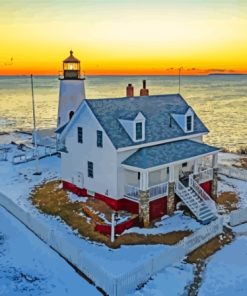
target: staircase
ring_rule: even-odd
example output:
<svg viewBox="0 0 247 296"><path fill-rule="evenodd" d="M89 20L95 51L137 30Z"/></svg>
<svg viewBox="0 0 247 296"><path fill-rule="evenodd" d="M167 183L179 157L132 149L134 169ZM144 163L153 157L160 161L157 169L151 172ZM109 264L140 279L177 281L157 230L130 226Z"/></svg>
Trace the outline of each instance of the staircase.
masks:
<svg viewBox="0 0 247 296"><path fill-rule="evenodd" d="M216 218L217 216L217 212L216 207L214 202L209 196L191 176L189 184L189 187L186 187L179 181L176 182L175 192L201 223L206 224L210 222Z"/></svg>

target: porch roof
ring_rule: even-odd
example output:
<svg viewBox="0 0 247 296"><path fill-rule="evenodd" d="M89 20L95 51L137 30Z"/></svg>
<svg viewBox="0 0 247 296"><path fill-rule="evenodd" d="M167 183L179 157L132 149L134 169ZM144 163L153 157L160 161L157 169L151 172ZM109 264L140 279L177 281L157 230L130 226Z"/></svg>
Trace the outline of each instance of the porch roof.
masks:
<svg viewBox="0 0 247 296"><path fill-rule="evenodd" d="M183 141L178 141L159 145L142 148L137 151L124 161L123 160L122 164L138 168L145 169L162 165L164 165L178 161L184 160L198 156L201 156L218 151L220 150L215 147L210 146L206 144L193 141L189 140L181 140Z"/></svg>

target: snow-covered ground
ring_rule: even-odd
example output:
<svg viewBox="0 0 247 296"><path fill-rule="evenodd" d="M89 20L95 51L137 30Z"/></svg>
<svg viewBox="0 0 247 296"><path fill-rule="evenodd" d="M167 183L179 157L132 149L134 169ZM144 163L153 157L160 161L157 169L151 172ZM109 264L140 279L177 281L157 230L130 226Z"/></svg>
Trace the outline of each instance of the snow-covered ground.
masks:
<svg viewBox="0 0 247 296"><path fill-rule="evenodd" d="M189 264L181 263L177 264L167 268L153 277L144 287L132 294L127 295L129 296L133 295L138 296L172 296L185 295L185 287L190 284L193 280L193 266Z"/></svg>
<svg viewBox="0 0 247 296"><path fill-rule="evenodd" d="M204 274L202 284L199 291L199 296L204 296L208 295L213 296L247 296L247 284L246 286L247 277L247 223L231 228L235 235L235 239L229 244L209 258ZM224 192L228 191L235 192L239 197L239 207L243 208L247 207L247 182L246 182L220 175L221 180L219 183L219 191ZM234 155L231 159L235 159Z"/></svg>
<svg viewBox="0 0 247 296"><path fill-rule="evenodd" d="M57 295L61 296L70 295L102 295L97 289L76 273L70 265L56 253L4 209L0 206L0 296L20 296Z"/></svg>
<svg viewBox="0 0 247 296"><path fill-rule="evenodd" d="M238 195L239 199L239 206L240 208L244 208L247 207L247 182L239 180L222 175L220 175L220 180L218 183L219 189L219 193L226 192L234 192Z"/></svg>
<svg viewBox="0 0 247 296"><path fill-rule="evenodd" d="M166 216L162 217L161 221L159 221L155 223L154 228L144 228L134 227L127 230L126 229L124 233L133 233L146 234L144 235L151 234L163 234L175 231L183 231L188 230L195 231L201 228L201 224L194 219L188 216L183 215L183 211L177 211L172 217Z"/></svg>
<svg viewBox="0 0 247 296"><path fill-rule="evenodd" d="M227 153L219 153L219 162L222 166L223 165L231 166L236 164L239 163L239 159L241 158L241 155L237 154Z"/></svg>
<svg viewBox="0 0 247 296"><path fill-rule="evenodd" d="M0 192L14 200L20 207L24 208L44 222L56 231L61 231L66 236L68 240L73 241L77 245L81 247L96 264L102 264L106 270L112 273L119 274L125 272L144 261L151 256L170 247L162 245L138 246L124 246L115 250L110 249L104 245L93 243L87 240L79 238L75 230L74 231L59 219L48 215L41 214L31 203L29 199L29 195L34 186L39 184L47 180L59 178L59 158L56 156L45 158L40 160L40 167L42 172L41 176L32 175L35 171L35 161L16 165L12 165L11 162L1 162L0 171Z"/></svg>
<svg viewBox="0 0 247 296"><path fill-rule="evenodd" d="M103 245L94 243L81 238L65 224L57 218L42 214L37 209L32 206L28 197L33 187L47 180L59 178L60 172L58 156L54 156L40 160L40 167L43 175L39 176L32 175L36 170L34 161L17 165L13 165L8 161L4 161L0 162L0 192L8 196L21 207L26 209L40 220L47 224L56 231L62 232L65 238L73 243L85 251L94 264L98 264L104 267L105 270L113 274L120 274L128 271L142 262L147 258L171 247L163 245L154 245L124 246L115 250L110 249ZM139 290L133 295L182 295L186 286L193 280L193 269L192 265L181 263L166 269L155 276ZM209 263L204 274L206 275L200 290L201 295L205 295L213 285L211 274L215 266L222 260L225 264L230 266L233 263L230 255L231 248L243 255L245 245L244 236L238 238L209 259ZM129 231L134 231L139 233L150 234L165 233L176 230L196 230L201 226L196 221L177 212L173 217L169 218L165 217L162 221L156 223L155 228L146 230L137 228ZM243 207L247 206L247 183L222 176L219 185L220 191L235 191L240 197L240 206ZM243 272L241 268L233 268L231 273L232 283L232 289L235 295L247 295L247 293L243 294L239 294L237 289L238 277ZM67 281L66 274L61 274L61 281ZM42 275L43 269L37 266L37 269ZM225 155L219 158L227 162ZM15 153L16 146L11 146L13 150L12 153ZM16 259L18 264L18 253L21 257L21 254L16 252ZM7 224L4 233L9 232ZM72 293L68 291L67 295L77 295ZM206 295L219 295L213 294L212 291ZM235 156L230 155L231 159L235 159ZM230 160L228 164L236 160ZM70 199L76 199L73 195ZM15 262L14 258L13 263L15 269ZM30 273L35 276L37 273ZM31 245L33 239L30 238ZM57 285L55 280L53 285ZM71 281L68 285L73 285ZM5 252L8 252L8 247ZM64 295L60 293L57 295Z"/></svg>
<svg viewBox="0 0 247 296"><path fill-rule="evenodd" d="M199 293L200 296L233 296L231 295L240 296L247 296L247 284L246 286L247 278L247 250L247 235L241 237L237 237L231 244L226 246L221 250L212 256L209 261L206 268L203 281Z"/></svg>

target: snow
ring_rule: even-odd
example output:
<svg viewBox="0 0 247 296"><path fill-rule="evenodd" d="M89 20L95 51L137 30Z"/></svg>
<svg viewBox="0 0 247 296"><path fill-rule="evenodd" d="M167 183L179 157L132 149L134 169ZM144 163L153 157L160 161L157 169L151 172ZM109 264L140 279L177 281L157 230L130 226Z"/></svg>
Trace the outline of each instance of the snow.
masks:
<svg viewBox="0 0 247 296"><path fill-rule="evenodd" d="M144 228L134 227L127 230L126 229L124 233L133 233L146 234L144 235L151 234L163 234L175 231L181 231L190 230L194 232L200 228L201 228L201 224L196 221L196 220L191 218L191 217L183 215L183 212L179 211L177 211L174 216L170 217L169 216L165 216L159 221L155 223L155 227L153 228Z"/></svg>
<svg viewBox="0 0 247 296"><path fill-rule="evenodd" d="M239 202L239 206L242 208L247 207L247 182L228 177L223 175L220 175L220 180L218 183L219 189L219 193L226 192L234 192L238 195L240 200Z"/></svg>
<svg viewBox="0 0 247 296"><path fill-rule="evenodd" d="M77 202L75 201L82 202L86 202L88 198L88 197L79 196L71 192L69 192L68 196L70 201L73 202Z"/></svg>
<svg viewBox="0 0 247 296"><path fill-rule="evenodd" d="M29 195L33 188L47 180L58 179L60 175L60 159L56 156L52 156L40 160L40 167L42 172L41 176L32 175L35 171L35 162L33 161L16 165L12 165L12 163L8 161L1 162L0 171L0 176L5 176L0 178L0 193L3 193L14 201L22 208L23 208L40 220L49 225L50 228L63 233L64 239L68 240L83 250L95 265L101 264L108 273L117 275L126 272L144 262L147 258L170 248L169 246L159 245L121 246L123 247L116 249L111 249L100 243L94 243L80 237L76 231L74 231L58 218L42 214L30 203ZM76 199L74 195L70 195L71 200ZM16 149L13 145L12 150Z"/></svg>
<svg viewBox="0 0 247 296"><path fill-rule="evenodd" d="M189 264L180 263L167 268L156 275L149 281L147 283L141 290L137 291L133 294L129 294L128 296L132 295L137 296L151 296L149 295L158 296L171 296L184 295L184 290L186 286L190 284L193 280L193 266Z"/></svg>
<svg viewBox="0 0 247 296"><path fill-rule="evenodd" d="M247 276L246 270L247 262L247 236L243 237L237 237L231 244L226 246L220 251L213 255L208 264L204 275L204 279L198 295L201 296L207 295L214 296L230 296L234 295L239 296L247 296L247 284L246 286Z"/></svg>
<svg viewBox="0 0 247 296"><path fill-rule="evenodd" d="M23 295L27 296L46 295L61 295L59 296L72 295L74 296L79 295L101 295L98 290L84 279L78 275L70 265L56 253L51 249L4 209L0 207L0 295L7 296L19 296Z"/></svg>
<svg viewBox="0 0 247 296"><path fill-rule="evenodd" d="M238 154L226 153L219 153L218 158L218 160L221 165L225 165L229 166L236 165L234 164L239 163L239 160L242 156Z"/></svg>
<svg viewBox="0 0 247 296"><path fill-rule="evenodd" d="M208 261L205 271L202 284L198 295L201 296L207 295L216 296L230 296L234 295L239 296L247 296L247 288L246 284L247 276L246 270L247 262L247 223L231 228L235 234L235 238L231 244L227 245L222 249L214 254ZM247 182L242 181L220 175L219 188L219 192L229 191L236 192L240 199L238 207L243 208L247 207ZM234 156L230 161L237 158Z"/></svg>
<svg viewBox="0 0 247 296"><path fill-rule="evenodd" d="M47 180L58 179L60 175L60 159L56 156L40 159L40 165L42 172L42 176L34 176L35 168L35 161L14 165L9 161L0 161L0 192L8 196L21 207L43 222L55 231L61 232L66 240L77 246L90 258L92 264L103 266L105 271L115 275L119 275L134 268L152 256L172 247L164 245L146 245L126 246L116 249L111 249L100 243L94 243L80 237L75 229L74 231L59 219L39 212L30 202L29 195L33 188ZM41 279L37 284L37 292L30 291L33 296L45 294L49 296L49 291L55 295L76 295L77 291L82 291L86 295L97 295L98 291L76 275L72 276L73 272L67 270L69 266L48 247L32 234L26 234L27 230L13 231L12 224L17 223L15 219L11 224L6 217L6 225L1 223L0 229L4 235L4 239L0 241L0 263L7 267L0 270L0 288L2 280L5 286L5 291L0 291L0 295L9 296L22 295L21 293L17 294L16 285L19 285L17 289L30 289L26 286L30 276ZM247 295L243 283L246 278L244 274L244 265L246 266L247 255L243 252L247 244L245 236L237 237L235 241L212 256L206 269L205 276L199 295L231 295L229 291L236 295ZM131 295L180 295L184 293L184 289L193 280L193 269L192 265L181 263L166 269L154 276L152 280L148 281L145 286ZM156 222L154 228L150 229L133 228L125 232L136 232L146 234L154 234L165 233L178 230L190 230L194 231L200 228L200 224L190 217L185 216L178 212L172 217L163 217L162 221ZM240 207L247 207L247 183L220 175L219 191L235 191L240 197ZM220 161L233 162L238 157L224 155ZM8 145L13 150L8 155L9 160L18 151L16 146ZM15 276L25 272L27 280ZM75 195L70 194L70 198L73 202L78 199ZM212 291L222 291L226 292L221 294L212 294ZM234 227L234 231L245 232L240 228ZM237 254L236 265L234 259L233 252ZM9 239L5 239L7 229L9 233ZM6 261L1 255L5 251ZM17 238L23 238L23 242L19 242ZM244 264L239 261L242 255ZM219 283L222 289L216 289ZM25 262L25 256L30 256ZM79 285L86 286L79 289ZM86 289L92 289L88 293ZM5 242L1 246L1 241Z"/></svg>

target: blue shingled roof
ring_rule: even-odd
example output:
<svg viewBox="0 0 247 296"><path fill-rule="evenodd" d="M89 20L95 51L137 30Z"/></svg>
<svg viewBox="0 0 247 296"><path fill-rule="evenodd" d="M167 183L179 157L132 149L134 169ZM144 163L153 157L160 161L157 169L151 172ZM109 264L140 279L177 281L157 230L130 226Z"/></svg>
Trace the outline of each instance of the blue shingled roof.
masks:
<svg viewBox="0 0 247 296"><path fill-rule="evenodd" d="M137 151L124 161L123 160L122 164L135 167L144 169L158 166L163 165L197 156L204 155L213 152L218 151L219 149L208 145L203 143L196 142L188 140L181 140L183 141L178 141L159 145L142 148Z"/></svg>
<svg viewBox="0 0 247 296"><path fill-rule="evenodd" d="M188 135L176 122L173 118L170 126L171 116L172 113L178 113L185 114L189 107L189 106L180 94L172 94L170 95L159 95L128 98L129 97L114 99L91 99L86 101L100 123L116 148L119 148L131 146L138 144L147 143L170 139ZM134 119L140 111L146 117L146 124L145 141L136 143L131 138L120 123L118 119ZM194 131L188 134L194 134L208 132L208 130L195 113L194 122Z"/></svg>

